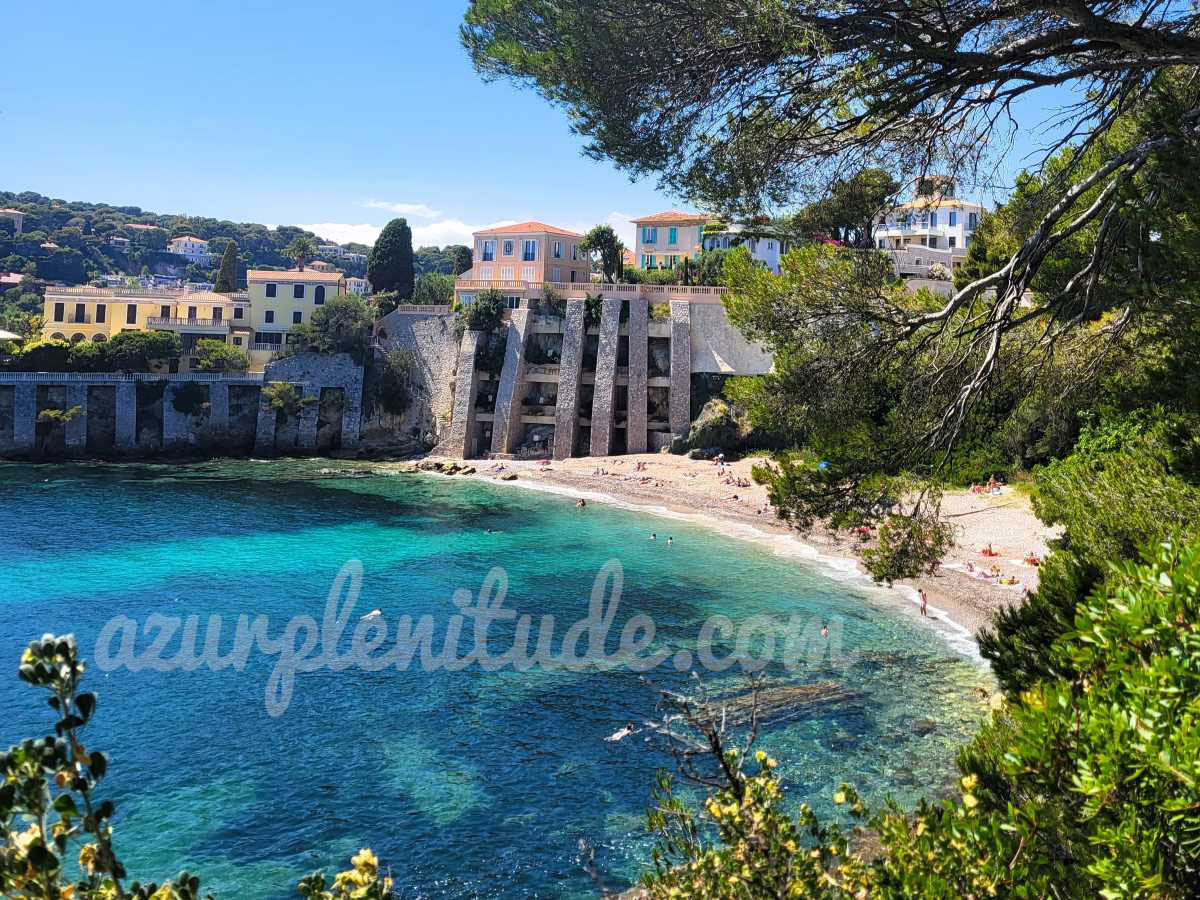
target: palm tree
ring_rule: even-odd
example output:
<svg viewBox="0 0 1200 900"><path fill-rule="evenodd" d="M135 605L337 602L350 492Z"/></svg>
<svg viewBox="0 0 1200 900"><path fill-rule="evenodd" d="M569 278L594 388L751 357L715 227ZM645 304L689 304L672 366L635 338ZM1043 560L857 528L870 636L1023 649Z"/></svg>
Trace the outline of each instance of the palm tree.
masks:
<svg viewBox="0 0 1200 900"><path fill-rule="evenodd" d="M295 261L299 270L303 271L306 262L315 255L316 249L313 240L305 235L300 235L292 239L283 252L284 255Z"/></svg>

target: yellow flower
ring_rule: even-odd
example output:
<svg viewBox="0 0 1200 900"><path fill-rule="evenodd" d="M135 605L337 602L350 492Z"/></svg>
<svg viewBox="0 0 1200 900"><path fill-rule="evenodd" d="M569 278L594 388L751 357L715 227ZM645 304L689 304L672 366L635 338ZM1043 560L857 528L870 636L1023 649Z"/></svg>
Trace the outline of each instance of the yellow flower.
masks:
<svg viewBox="0 0 1200 900"><path fill-rule="evenodd" d="M833 800L836 804L840 805L846 803L846 794L842 791L837 791L833 796Z"/></svg>
<svg viewBox="0 0 1200 900"><path fill-rule="evenodd" d="M79 865L89 874L94 874L98 847L95 843L90 843L81 847L79 854Z"/></svg>
<svg viewBox="0 0 1200 900"><path fill-rule="evenodd" d="M352 864L356 867L368 866L373 868L377 868L378 864L377 858L370 848L363 848L351 860Z"/></svg>
<svg viewBox="0 0 1200 900"><path fill-rule="evenodd" d="M972 793L965 793L963 796L963 805L968 809L974 809L978 804L977 798Z"/></svg>
<svg viewBox="0 0 1200 900"><path fill-rule="evenodd" d="M797 846L794 840L788 839L784 844L785 849L790 853L795 853L797 850Z"/></svg>
<svg viewBox="0 0 1200 900"><path fill-rule="evenodd" d="M766 753L760 750L755 753L755 758L758 763L761 764L767 759Z"/></svg>
<svg viewBox="0 0 1200 900"><path fill-rule="evenodd" d="M972 791L976 786L978 782L977 776L973 774L962 777L961 784L965 791Z"/></svg>

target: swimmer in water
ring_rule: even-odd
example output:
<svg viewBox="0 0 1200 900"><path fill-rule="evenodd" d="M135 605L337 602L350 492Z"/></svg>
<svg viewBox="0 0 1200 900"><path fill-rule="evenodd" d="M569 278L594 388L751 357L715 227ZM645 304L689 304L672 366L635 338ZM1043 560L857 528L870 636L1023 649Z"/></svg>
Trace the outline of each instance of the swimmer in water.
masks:
<svg viewBox="0 0 1200 900"><path fill-rule="evenodd" d="M382 618L382 613L379 608L375 608L366 614L360 617L360 621L365 621L373 619Z"/></svg>
<svg viewBox="0 0 1200 900"><path fill-rule="evenodd" d="M673 537L669 536L667 542L668 546L673 544Z"/></svg>
<svg viewBox="0 0 1200 900"><path fill-rule="evenodd" d="M607 742L617 742L631 735L636 733L633 723L628 723L625 727L615 732L604 739Z"/></svg>

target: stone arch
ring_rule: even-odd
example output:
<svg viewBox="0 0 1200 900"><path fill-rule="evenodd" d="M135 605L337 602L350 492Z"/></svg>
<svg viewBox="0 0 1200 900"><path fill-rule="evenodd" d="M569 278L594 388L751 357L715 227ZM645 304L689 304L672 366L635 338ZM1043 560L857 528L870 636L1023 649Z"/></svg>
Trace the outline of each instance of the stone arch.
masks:
<svg viewBox="0 0 1200 900"><path fill-rule="evenodd" d="M77 332L72 335L70 340L72 344L80 343L86 340L86 336L82 333Z"/></svg>
<svg viewBox="0 0 1200 900"><path fill-rule="evenodd" d="M106 342L107 338L104 334L97 334L91 339L97 343L101 343Z"/></svg>
<svg viewBox="0 0 1200 900"><path fill-rule="evenodd" d="M51 335L51 339L65 341L67 336L61 332L56 332Z"/></svg>

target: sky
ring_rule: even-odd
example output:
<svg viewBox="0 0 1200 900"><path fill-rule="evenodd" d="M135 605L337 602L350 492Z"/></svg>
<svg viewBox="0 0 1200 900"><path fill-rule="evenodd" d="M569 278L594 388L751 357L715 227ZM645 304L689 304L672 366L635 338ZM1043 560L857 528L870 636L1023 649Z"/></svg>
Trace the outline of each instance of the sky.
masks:
<svg viewBox="0 0 1200 900"><path fill-rule="evenodd" d="M334 241L371 243L384 223L398 215L408 218L416 246L469 243L472 230L531 219L581 232L606 221L632 246L633 218L687 205L647 180L635 183L611 164L582 156L583 140L570 132L566 115L532 91L504 82L484 83L457 39L463 0L343 0L339 4L213 0L207 3L118 2L22 3L4 2L5 55L0 67L0 189L229 220L301 226Z"/></svg>

